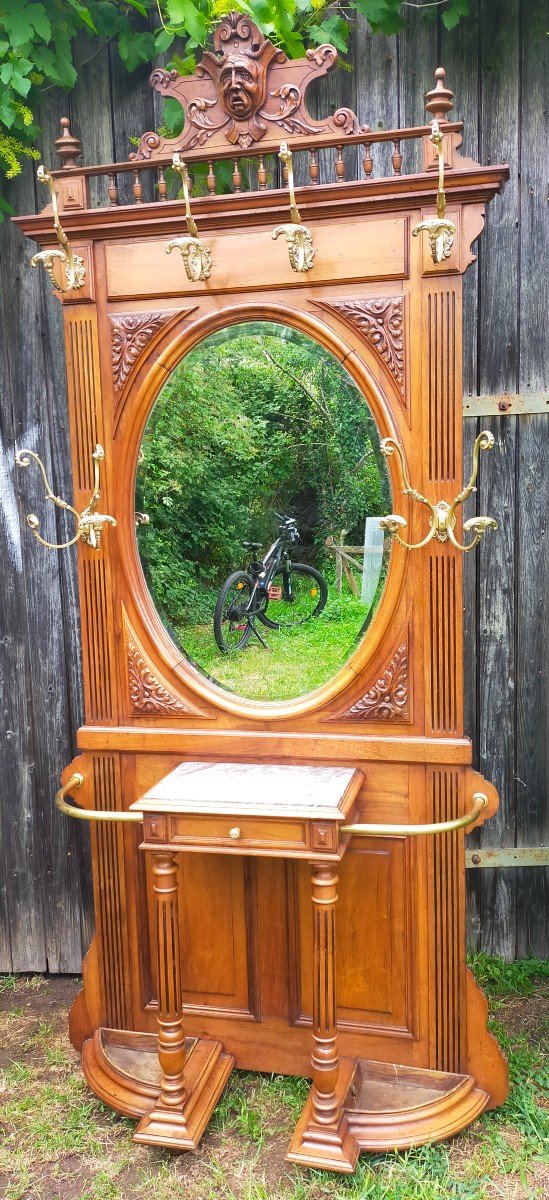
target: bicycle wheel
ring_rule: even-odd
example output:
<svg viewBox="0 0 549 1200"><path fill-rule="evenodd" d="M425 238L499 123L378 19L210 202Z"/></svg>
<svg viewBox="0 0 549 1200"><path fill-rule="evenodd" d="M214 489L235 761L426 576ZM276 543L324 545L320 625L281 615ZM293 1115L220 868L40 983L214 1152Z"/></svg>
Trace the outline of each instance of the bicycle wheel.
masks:
<svg viewBox="0 0 549 1200"><path fill-rule="evenodd" d="M266 610L262 616L263 622L273 628L293 628L320 614L324 608L328 597L328 588L325 580L318 570L306 564L293 563L289 569L280 567L275 573L269 587L269 596Z"/></svg>
<svg viewBox="0 0 549 1200"><path fill-rule="evenodd" d="M250 638L250 628L245 613L250 600L254 584L250 575L240 570L232 573L221 587L216 604L213 623L215 640L220 650L227 653L243 649Z"/></svg>

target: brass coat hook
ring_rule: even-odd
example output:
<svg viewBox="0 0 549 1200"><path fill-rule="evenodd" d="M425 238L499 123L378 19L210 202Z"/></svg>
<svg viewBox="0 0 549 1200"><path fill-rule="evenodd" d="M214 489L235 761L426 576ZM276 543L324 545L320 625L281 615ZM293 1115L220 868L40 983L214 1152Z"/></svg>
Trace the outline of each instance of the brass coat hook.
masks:
<svg viewBox="0 0 549 1200"><path fill-rule="evenodd" d="M425 505L429 510L429 532L423 540L414 544L404 541L400 534L407 524L405 518L396 514L390 514L380 520L381 527L385 529L406 549L419 549L425 546L434 538L443 543L450 541L454 547L464 552L470 551L478 544L488 528L497 529L497 521L491 517L481 516L472 517L464 523L463 530L474 534L473 540L469 544L460 543L453 532L456 522L456 510L476 489L480 450L491 450L494 445L494 438L490 431L482 431L474 443L472 462L472 470L469 482L450 505L442 499L434 505L411 486L407 473L402 448L393 438L383 439L380 444L383 453L388 456L396 452L399 460L403 484L403 492L417 502Z"/></svg>
<svg viewBox="0 0 549 1200"><path fill-rule="evenodd" d="M31 260L31 266L35 269L41 262L49 276L55 289L63 293L81 288L84 284L85 278L84 260L78 255L73 254L69 241L60 222L58 210L57 193L51 173L44 165L40 165L37 170L37 178L39 182L49 187L53 212L53 219L54 227L60 248L50 248L35 254ZM66 286L57 282L54 276L54 264L57 259L64 263L67 282Z"/></svg>
<svg viewBox="0 0 549 1200"><path fill-rule="evenodd" d="M92 456L94 463L94 490L88 506L80 513L70 504L54 494L49 483L43 463L36 453L25 448L16 453L15 460L18 466L24 468L29 467L31 459L37 463L43 478L46 498L59 508L69 512L75 517L77 524L75 536L63 543L52 543L43 538L39 531L39 520L35 514L28 514L27 523L34 535L41 544L50 549L64 549L73 545L80 539L94 549L99 550L103 526L107 523L115 527L117 522L114 517L96 512L100 497L100 463L106 458L103 447L97 444Z"/></svg>
<svg viewBox="0 0 549 1200"><path fill-rule="evenodd" d="M211 272L212 260L211 252L198 236L198 230L191 212L189 178L186 165L180 158L179 154L175 153L172 159L173 169L181 176L185 205L185 218L188 232L186 236L173 239L166 244L166 252L170 253L175 247L180 250L188 279L192 282L204 281L209 278Z"/></svg>
<svg viewBox="0 0 549 1200"><path fill-rule="evenodd" d="M417 225L413 231L414 238L424 229L428 234L429 241L433 263L439 264L450 255L456 231L455 225L445 217L446 207L446 200L444 186L444 161L443 136L438 121L433 119L430 139L436 147L438 155L438 186L436 202L437 218L428 218Z"/></svg>
<svg viewBox="0 0 549 1200"><path fill-rule="evenodd" d="M306 226L302 224L300 214L296 203L294 183L292 153L286 142L282 142L278 157L287 169L288 175L288 185L290 197L290 209L291 223L278 226L273 232L272 236L275 240L282 234L286 237L290 262L292 269L297 272L307 272L313 267L314 259L314 251L311 232Z"/></svg>

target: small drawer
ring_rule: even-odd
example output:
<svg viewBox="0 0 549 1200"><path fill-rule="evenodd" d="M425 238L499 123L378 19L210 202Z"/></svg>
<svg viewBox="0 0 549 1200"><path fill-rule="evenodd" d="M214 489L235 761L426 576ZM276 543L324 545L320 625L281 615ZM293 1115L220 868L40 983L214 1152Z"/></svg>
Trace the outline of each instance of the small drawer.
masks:
<svg viewBox="0 0 549 1200"><path fill-rule="evenodd" d="M242 852L248 849L292 849L306 848L306 827L304 823L297 821L243 817L178 815L170 818L170 842L181 844L203 844L220 843L225 851L232 849L236 852Z"/></svg>

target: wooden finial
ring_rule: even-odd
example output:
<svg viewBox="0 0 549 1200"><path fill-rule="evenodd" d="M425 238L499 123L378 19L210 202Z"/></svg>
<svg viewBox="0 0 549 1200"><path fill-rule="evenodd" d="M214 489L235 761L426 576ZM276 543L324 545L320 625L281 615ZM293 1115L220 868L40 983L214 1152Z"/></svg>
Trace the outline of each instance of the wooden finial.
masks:
<svg viewBox="0 0 549 1200"><path fill-rule="evenodd" d="M80 155L82 151L82 144L79 138L72 135L70 128L70 121L66 116L60 119L60 124L62 131L61 136L56 139L55 143L56 151L62 162L62 169L67 169L76 166L76 160Z"/></svg>
<svg viewBox="0 0 549 1200"><path fill-rule="evenodd" d="M445 86L446 73L444 67L438 67L435 72L435 77L436 83L434 88L425 94L425 108L436 119L440 121L446 119L446 115L453 107L454 95L452 91Z"/></svg>

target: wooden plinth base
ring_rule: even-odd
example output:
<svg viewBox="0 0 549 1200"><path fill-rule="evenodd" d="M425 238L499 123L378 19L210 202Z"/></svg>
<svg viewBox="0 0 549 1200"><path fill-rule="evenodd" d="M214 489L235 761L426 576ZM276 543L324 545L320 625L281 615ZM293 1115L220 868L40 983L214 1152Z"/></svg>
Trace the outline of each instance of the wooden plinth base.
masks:
<svg viewBox="0 0 549 1200"><path fill-rule="evenodd" d="M351 1133L355 1136L361 1150L374 1152L409 1148L430 1142L442 1141L460 1132L482 1113L489 1103L489 1095L477 1086L472 1076L359 1060L351 1091L345 1107Z"/></svg>
<svg viewBox="0 0 549 1200"><path fill-rule="evenodd" d="M181 1108L170 1107L159 1099L150 1111L142 1118L133 1135L133 1142L163 1146L176 1151L196 1149L206 1128L233 1067L234 1058L224 1053L220 1042L198 1039L194 1044L185 1064L185 1078L188 1091L187 1097Z"/></svg>
<svg viewBox="0 0 549 1200"><path fill-rule="evenodd" d="M287 1161L313 1168L327 1169L345 1173L352 1173L355 1168L359 1152L359 1144L351 1128L344 1108L357 1071L357 1061L342 1059L340 1063L336 1095L342 1111L336 1126L321 1126L313 1121L312 1088L291 1141L287 1156Z"/></svg>

